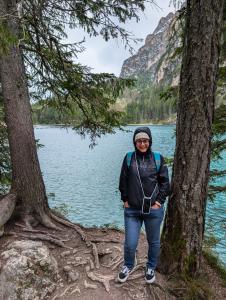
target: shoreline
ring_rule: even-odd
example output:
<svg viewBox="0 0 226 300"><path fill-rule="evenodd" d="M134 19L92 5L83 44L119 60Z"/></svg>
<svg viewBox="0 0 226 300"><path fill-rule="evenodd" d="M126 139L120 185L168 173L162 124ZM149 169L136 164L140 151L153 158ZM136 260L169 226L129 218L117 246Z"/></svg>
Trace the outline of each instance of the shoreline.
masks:
<svg viewBox="0 0 226 300"><path fill-rule="evenodd" d="M123 127L128 126L164 126L168 125L169 126L176 125L176 123L172 122L168 122L170 123L129 123L125 125L121 126ZM63 127L74 127L74 125L70 124L69 125L61 124L46 124L40 123L42 124L33 124L33 126L46 126Z"/></svg>
<svg viewBox="0 0 226 300"><path fill-rule="evenodd" d="M163 126L167 125L171 126L172 125L176 125L176 123L171 122L169 123L133 123L125 125L126 126Z"/></svg>

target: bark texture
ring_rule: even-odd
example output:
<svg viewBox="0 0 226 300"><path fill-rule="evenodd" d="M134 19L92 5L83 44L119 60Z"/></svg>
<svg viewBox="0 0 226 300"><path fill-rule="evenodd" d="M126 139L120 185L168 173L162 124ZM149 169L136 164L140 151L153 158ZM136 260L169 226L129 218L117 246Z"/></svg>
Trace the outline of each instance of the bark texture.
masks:
<svg viewBox="0 0 226 300"><path fill-rule="evenodd" d="M180 93L177 114L176 143L176 148L174 160L172 186L172 194L169 201L162 237L161 262L160 268L165 272L171 272L176 269L180 271L185 271L193 274L199 270L205 223L205 215L209 173L210 157L211 131L213 118L218 67L220 43L220 35L222 22L223 8L224 0L188 0L187 4L186 27L184 41L184 49L182 63L180 83Z"/></svg>
<svg viewBox="0 0 226 300"><path fill-rule="evenodd" d="M9 220L14 210L16 201L16 196L12 194L9 194L4 197L4 198L0 200L0 228Z"/></svg>
<svg viewBox="0 0 226 300"><path fill-rule="evenodd" d="M19 44L19 31L17 7L17 0L0 0L0 16L2 24L7 27L10 34L17 38L18 42L12 43L7 52L0 57L0 76L4 101L4 105L10 150L12 170L12 184L11 193L16 194L17 198L17 212L28 221L33 217L44 224L49 224L49 219L47 215L49 210L47 200L45 188L38 159L33 128L28 89L22 53Z"/></svg>

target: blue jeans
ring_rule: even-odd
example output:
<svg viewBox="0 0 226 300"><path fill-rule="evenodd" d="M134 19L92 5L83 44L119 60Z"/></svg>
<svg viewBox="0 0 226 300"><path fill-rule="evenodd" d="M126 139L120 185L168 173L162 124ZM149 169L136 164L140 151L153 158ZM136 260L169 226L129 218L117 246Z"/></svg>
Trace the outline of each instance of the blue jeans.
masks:
<svg viewBox="0 0 226 300"><path fill-rule="evenodd" d="M148 243L149 247L148 252L148 256L147 267L155 270L158 260L160 249L160 226L163 219L164 214L164 210L163 206L158 209L151 209L149 214L142 214L141 210L129 207L124 209L125 230L124 255L124 264L130 269L134 268L134 263L136 250L143 221L145 226L146 236Z"/></svg>

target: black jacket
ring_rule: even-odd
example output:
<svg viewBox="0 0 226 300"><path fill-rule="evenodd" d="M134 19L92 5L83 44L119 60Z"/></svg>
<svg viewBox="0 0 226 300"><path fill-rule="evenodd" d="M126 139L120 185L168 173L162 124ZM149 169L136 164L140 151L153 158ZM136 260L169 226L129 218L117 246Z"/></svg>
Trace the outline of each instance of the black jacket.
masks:
<svg viewBox="0 0 226 300"><path fill-rule="evenodd" d="M141 180L145 196L149 197L152 195L152 205L156 200L162 204L164 203L166 198L170 192L170 186L169 182L168 169L164 161L163 155L161 157L161 162L159 171L157 172L156 164L154 158L151 148L152 141L150 129L147 127L143 127L137 129L134 134L134 138L137 132L145 132L149 135L150 139L150 148L146 153L142 153L136 149L132 156L130 166L127 165L127 157L124 158L121 170L120 180L119 185L119 189L121 193L121 198L124 202L127 201L130 206L136 208L141 209L143 202L143 194L141 186L138 175L135 157L135 151Z"/></svg>

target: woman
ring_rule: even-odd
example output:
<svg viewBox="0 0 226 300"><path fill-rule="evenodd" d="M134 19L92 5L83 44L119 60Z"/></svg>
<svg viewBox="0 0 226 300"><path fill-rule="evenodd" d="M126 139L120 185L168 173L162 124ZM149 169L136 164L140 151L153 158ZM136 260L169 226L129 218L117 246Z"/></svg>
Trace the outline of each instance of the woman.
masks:
<svg viewBox="0 0 226 300"><path fill-rule="evenodd" d="M122 166L120 178L119 189L121 193L121 198L124 203L125 237L124 250L124 264L118 276L118 281L122 283L126 281L131 271L135 266L135 255L141 228L143 221L145 226L146 235L149 247L148 252L148 258L146 266L145 277L146 282L151 283L155 282L155 270L158 260L160 248L160 226L163 219L164 211L163 205L167 196L169 195L170 188L168 170L163 158L159 153L151 151L152 139L151 132L148 127L140 127L135 130L133 138L133 142L136 150L127 154L124 159Z"/></svg>

